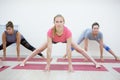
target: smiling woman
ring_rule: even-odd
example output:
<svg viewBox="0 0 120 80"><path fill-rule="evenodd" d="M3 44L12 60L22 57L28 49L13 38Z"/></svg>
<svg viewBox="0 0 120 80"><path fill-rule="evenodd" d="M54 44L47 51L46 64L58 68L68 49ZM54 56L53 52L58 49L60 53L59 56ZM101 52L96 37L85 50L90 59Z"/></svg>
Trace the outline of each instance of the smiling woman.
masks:
<svg viewBox="0 0 120 80"><path fill-rule="evenodd" d="M101 61L104 61L103 56L103 48L107 51L112 55L114 56L115 60L119 60L120 59L116 56L118 55L114 55L116 54L110 49L110 47L103 43L103 33L100 31L99 30L100 25L96 22L95 21L92 25L92 27L90 30L89 28L84 30L82 34L80 36L77 43L78 44L82 43L83 40L84 42L84 48L87 52L88 50L88 44L89 40L97 41L99 43L100 47L100 57ZM67 56L65 53L64 58ZM73 50L74 50L74 48L70 48Z"/></svg>
<svg viewBox="0 0 120 80"><path fill-rule="evenodd" d="M78 45L73 42L72 39L72 32L64 25L65 23L64 17L61 15L56 15L54 18L54 26L48 30L47 35L47 42L39 48L32 52L32 54L27 57L20 65L20 66L24 66L28 59L32 58L35 55L39 52L41 52L47 48L47 64L45 68L45 71L50 71L51 53L52 55L52 44L55 44L60 42L65 43L66 43L66 50L68 58L68 71L72 72L73 70L71 59L71 46L79 53L81 54L88 59L89 59L94 63L96 68L102 67L89 55L88 55L86 51L79 47L78 46Z"/></svg>

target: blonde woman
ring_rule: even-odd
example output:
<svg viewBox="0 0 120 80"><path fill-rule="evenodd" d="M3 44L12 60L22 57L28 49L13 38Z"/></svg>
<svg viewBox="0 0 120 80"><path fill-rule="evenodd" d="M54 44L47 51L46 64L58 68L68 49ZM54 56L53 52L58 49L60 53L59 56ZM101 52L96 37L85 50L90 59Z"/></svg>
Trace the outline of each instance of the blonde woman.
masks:
<svg viewBox="0 0 120 80"><path fill-rule="evenodd" d="M33 52L33 53L24 60L20 65L20 66L24 66L27 60L34 56L35 55L39 52L40 52L47 48L47 64L45 68L46 71L49 71L50 69L50 64L52 49L52 44L55 44L59 42L66 43L66 50L68 58L68 71L72 72L73 70L71 59L71 46L75 48L76 51L80 53L85 57L88 59L92 60L96 67L97 68L101 66L93 59L93 58L88 55L86 51L78 47L78 45L73 42L72 39L72 34L70 30L63 24L65 24L65 20L63 16L61 15L56 15L54 18L54 26L48 30L47 35L47 42L42 46L38 49L34 51Z"/></svg>

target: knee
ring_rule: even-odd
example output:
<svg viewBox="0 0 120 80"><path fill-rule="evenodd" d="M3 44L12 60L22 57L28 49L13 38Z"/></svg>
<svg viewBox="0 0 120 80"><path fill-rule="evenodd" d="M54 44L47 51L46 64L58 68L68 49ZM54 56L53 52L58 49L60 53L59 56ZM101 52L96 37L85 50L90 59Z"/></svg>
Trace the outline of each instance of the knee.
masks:
<svg viewBox="0 0 120 80"><path fill-rule="evenodd" d="M84 49L80 48L76 49L76 51L80 53L84 53L86 51Z"/></svg>
<svg viewBox="0 0 120 80"><path fill-rule="evenodd" d="M86 51L83 49L81 49L81 53L85 53Z"/></svg>
<svg viewBox="0 0 120 80"><path fill-rule="evenodd" d="M41 51L38 49L36 49L35 52L38 53Z"/></svg>
<svg viewBox="0 0 120 80"><path fill-rule="evenodd" d="M71 50L73 51L74 49L72 46Z"/></svg>
<svg viewBox="0 0 120 80"><path fill-rule="evenodd" d="M105 48L108 52L110 49L107 45Z"/></svg>

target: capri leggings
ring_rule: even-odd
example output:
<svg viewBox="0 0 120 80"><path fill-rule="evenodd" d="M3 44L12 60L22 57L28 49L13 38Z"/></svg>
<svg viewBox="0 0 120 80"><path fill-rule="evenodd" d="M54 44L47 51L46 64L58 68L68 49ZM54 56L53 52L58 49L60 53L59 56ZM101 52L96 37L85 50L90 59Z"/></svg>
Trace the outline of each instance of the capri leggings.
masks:
<svg viewBox="0 0 120 80"><path fill-rule="evenodd" d="M79 38L77 44L79 44L85 39L84 35L85 37L85 32L83 32L81 36ZM103 44L104 49L107 51L111 50L110 49L110 47L105 44ZM74 49L75 48L71 48L72 52ZM98 41L97 41L98 43L100 42Z"/></svg>
<svg viewBox="0 0 120 80"><path fill-rule="evenodd" d="M28 43L25 39L26 38L22 38L20 44L21 44L26 48L31 51L33 51L37 48L35 48ZM7 42L6 47L10 46L12 44L16 42ZM0 45L0 50L4 49L3 48L3 44ZM43 56L43 54L42 53L38 53L39 56Z"/></svg>

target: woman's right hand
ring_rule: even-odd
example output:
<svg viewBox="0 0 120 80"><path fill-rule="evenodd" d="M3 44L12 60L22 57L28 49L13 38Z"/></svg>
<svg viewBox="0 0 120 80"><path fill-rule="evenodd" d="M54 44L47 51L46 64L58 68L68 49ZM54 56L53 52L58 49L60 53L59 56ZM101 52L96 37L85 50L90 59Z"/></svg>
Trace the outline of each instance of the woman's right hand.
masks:
<svg viewBox="0 0 120 80"><path fill-rule="evenodd" d="M45 68L45 71L50 71L50 65L47 64Z"/></svg>
<svg viewBox="0 0 120 80"><path fill-rule="evenodd" d="M73 66L71 65L69 65L69 69L68 70L69 72L73 72L74 70L73 71Z"/></svg>

